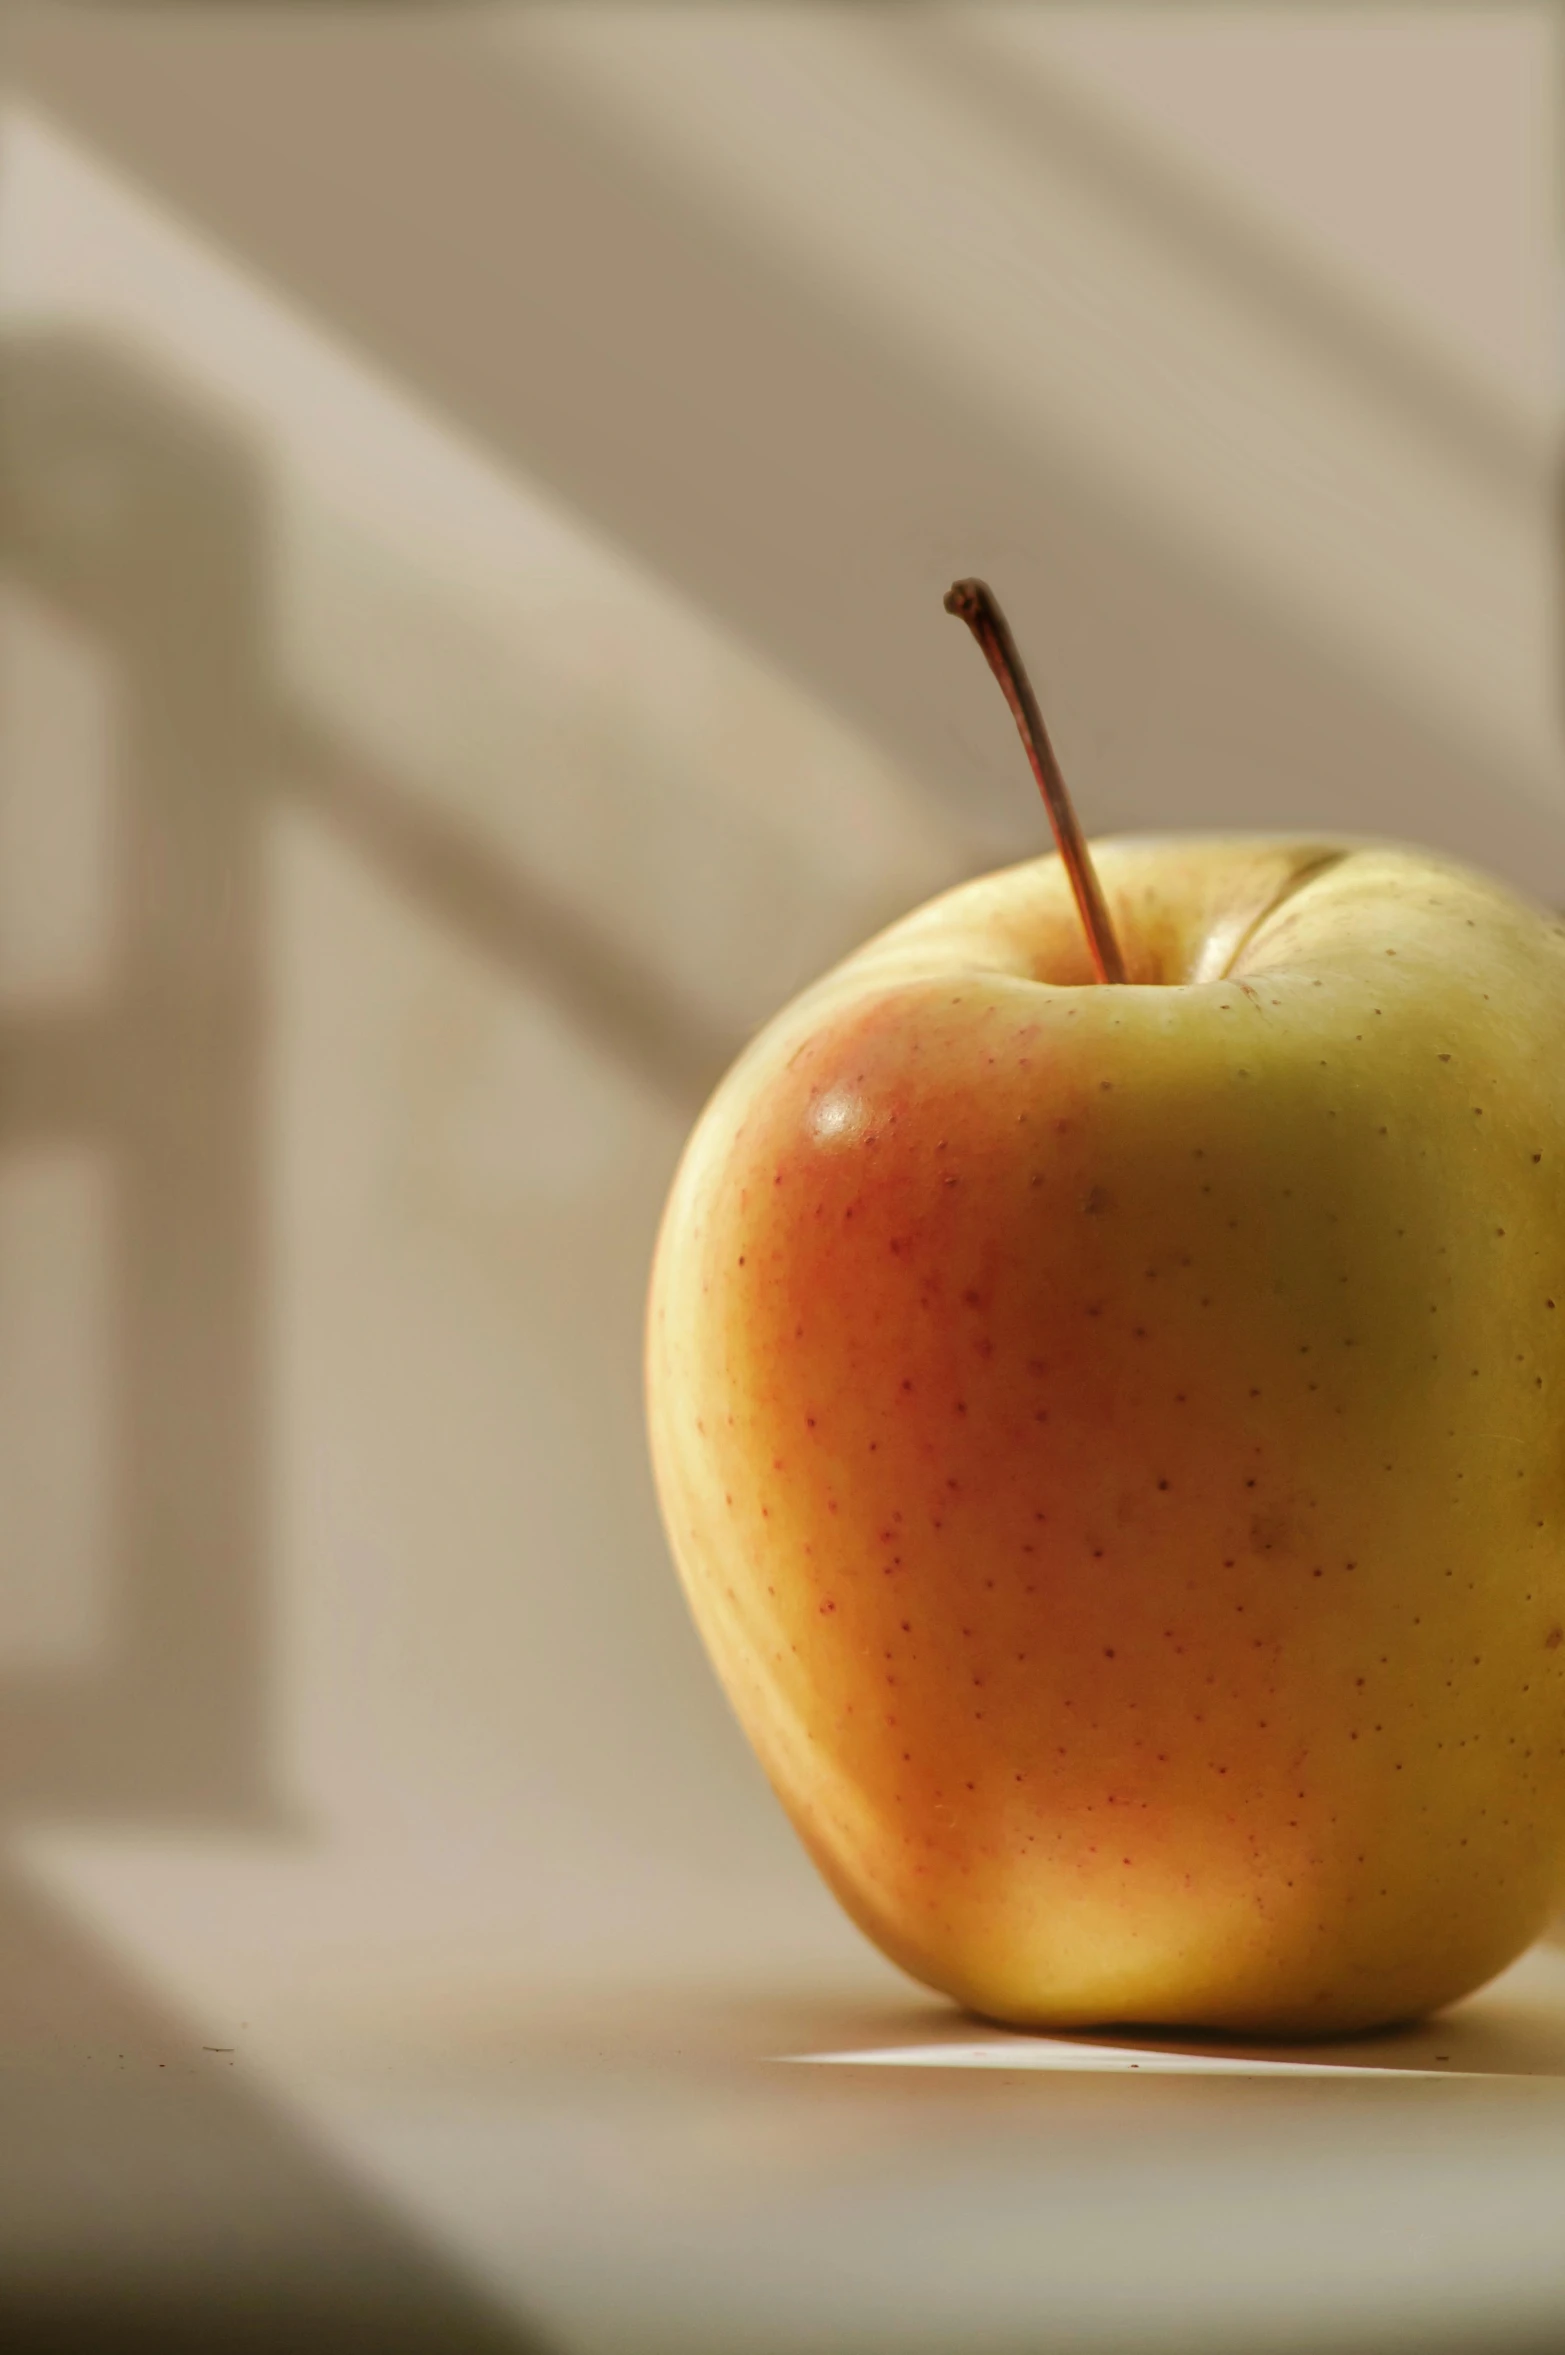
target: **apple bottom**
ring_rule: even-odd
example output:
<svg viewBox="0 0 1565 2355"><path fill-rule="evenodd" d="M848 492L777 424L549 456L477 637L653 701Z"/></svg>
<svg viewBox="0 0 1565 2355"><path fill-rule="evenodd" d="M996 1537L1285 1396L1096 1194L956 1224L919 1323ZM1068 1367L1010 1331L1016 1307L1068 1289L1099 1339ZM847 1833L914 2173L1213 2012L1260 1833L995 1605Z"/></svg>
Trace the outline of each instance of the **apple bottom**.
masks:
<svg viewBox="0 0 1565 2355"><path fill-rule="evenodd" d="M1133 2026L1187 2028L1304 2041L1387 2029L1414 2021L1493 1977L1545 1927L1553 1907L1545 1898L1516 1916L1460 1926L1433 1913L1420 1962L1387 1969L1374 1958L1378 1925L1345 1907L1337 1917L1309 1901L1273 1907L1265 1897L1272 1875L1236 1872L1219 1847L1207 1868L1127 1866L1118 1882L1091 1870L1028 1888L1005 1873L964 1866L948 1879L928 1867L924 1889L881 1871L875 1842L866 1856L847 1857L811 1807L790 1806L779 1788L787 1814L817 1869L856 1926L909 1976L999 2026L1043 2032Z"/></svg>

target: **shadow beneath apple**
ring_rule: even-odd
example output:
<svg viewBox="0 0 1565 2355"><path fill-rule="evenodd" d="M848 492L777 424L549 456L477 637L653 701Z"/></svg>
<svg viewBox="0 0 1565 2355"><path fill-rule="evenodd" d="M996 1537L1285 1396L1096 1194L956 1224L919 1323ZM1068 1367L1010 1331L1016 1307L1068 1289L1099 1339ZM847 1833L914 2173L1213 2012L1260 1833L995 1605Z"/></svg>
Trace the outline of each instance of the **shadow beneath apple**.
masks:
<svg viewBox="0 0 1565 2355"><path fill-rule="evenodd" d="M967 2013L928 2007L902 2018L896 2043L791 2056L802 2059L883 2066L1101 2072L1320 2077L1565 2078L1565 1947L1544 1940L1487 1988L1430 2018L1359 2036L1316 2042L1286 2042L1213 2036L1171 2028L1112 2026L1096 2032L1028 2033Z"/></svg>
<svg viewBox="0 0 1565 2355"><path fill-rule="evenodd" d="M1287 2078L1565 2080L1565 1946L1546 1941L1536 1946L1488 1987L1432 2018L1357 2037L1306 2043L1240 2038L1130 2023L1091 2031L1028 2033L909 1989L877 1987L857 1975L792 1986L680 1983L668 1988L602 1989L521 1997L513 1986L469 1987L436 2015L398 2023L399 2062L460 2075L542 2062L608 2071L617 2082L674 2071L684 2082L726 2082L758 2063L815 2062L886 2070L1083 2073Z"/></svg>

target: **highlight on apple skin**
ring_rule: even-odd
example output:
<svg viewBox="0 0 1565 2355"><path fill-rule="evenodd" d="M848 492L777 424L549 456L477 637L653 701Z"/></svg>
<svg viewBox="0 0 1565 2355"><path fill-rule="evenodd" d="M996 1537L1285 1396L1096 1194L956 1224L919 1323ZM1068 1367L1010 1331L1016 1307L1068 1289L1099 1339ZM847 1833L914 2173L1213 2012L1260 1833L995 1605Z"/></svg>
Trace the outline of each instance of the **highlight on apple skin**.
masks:
<svg viewBox="0 0 1565 2355"><path fill-rule="evenodd" d="M657 1485L680 1576L716 1669L786 1811L849 1915L910 1974L997 2021L1047 2027L1143 2021L1292 2036L1357 2030L1422 2014L1476 1987L1523 1950L1565 1895L1565 930L1480 874L1421 851L1371 843L1189 837L1095 845L1127 985L1098 986L1063 862L1053 855L958 888L888 930L783 1011L742 1056L695 1127L671 1193L655 1258L648 1329L648 1409Z"/></svg>

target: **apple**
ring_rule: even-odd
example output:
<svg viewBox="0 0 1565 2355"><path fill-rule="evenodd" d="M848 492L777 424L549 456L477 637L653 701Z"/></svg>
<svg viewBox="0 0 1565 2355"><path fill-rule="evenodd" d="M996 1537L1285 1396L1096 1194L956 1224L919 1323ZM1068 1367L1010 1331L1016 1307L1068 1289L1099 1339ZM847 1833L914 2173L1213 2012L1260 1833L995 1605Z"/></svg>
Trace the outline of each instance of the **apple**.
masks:
<svg viewBox="0 0 1565 2355"><path fill-rule="evenodd" d="M1565 1893L1565 928L1483 875L1428 852L1367 841L1215 837L1073 841L1067 812L1058 853L961 886L888 929L782 1012L739 1058L689 1139L657 1243L648 1322L649 1421L658 1493L689 1604L732 1703L804 1845L854 1921L909 1974L995 2021L1041 2029L1138 2022L1287 2036L1338 2034L1412 2018L1474 1989L1524 1949ZM1059 780L998 611L972 583L952 594L1001 676L1044 782Z"/></svg>

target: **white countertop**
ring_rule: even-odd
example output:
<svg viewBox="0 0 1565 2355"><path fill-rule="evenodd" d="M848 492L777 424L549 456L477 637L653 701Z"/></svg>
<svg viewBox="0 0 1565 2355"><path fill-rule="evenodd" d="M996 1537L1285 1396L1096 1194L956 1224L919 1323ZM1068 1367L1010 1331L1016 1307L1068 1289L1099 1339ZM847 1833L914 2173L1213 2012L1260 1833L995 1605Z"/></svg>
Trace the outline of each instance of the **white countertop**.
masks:
<svg viewBox="0 0 1565 2355"><path fill-rule="evenodd" d="M828 1973L732 1971L726 1981L603 1960L573 1988L531 1980L515 1960L480 1971L407 1970L355 1985L351 1970L231 1989L246 2011L230 2025L220 1976L172 2001L38 1886L9 1884L0 2122L0 2316L7 2348L368 2347L413 2355L781 2355L1055 2348L1076 2355L1363 2355L1383 2349L1501 2355L1565 2342L1565 1949L1540 1946L1490 1989L1437 2021L1392 2037L1322 2048L1247 2048L1169 2039L1005 2036L921 1994L870 1955Z"/></svg>

